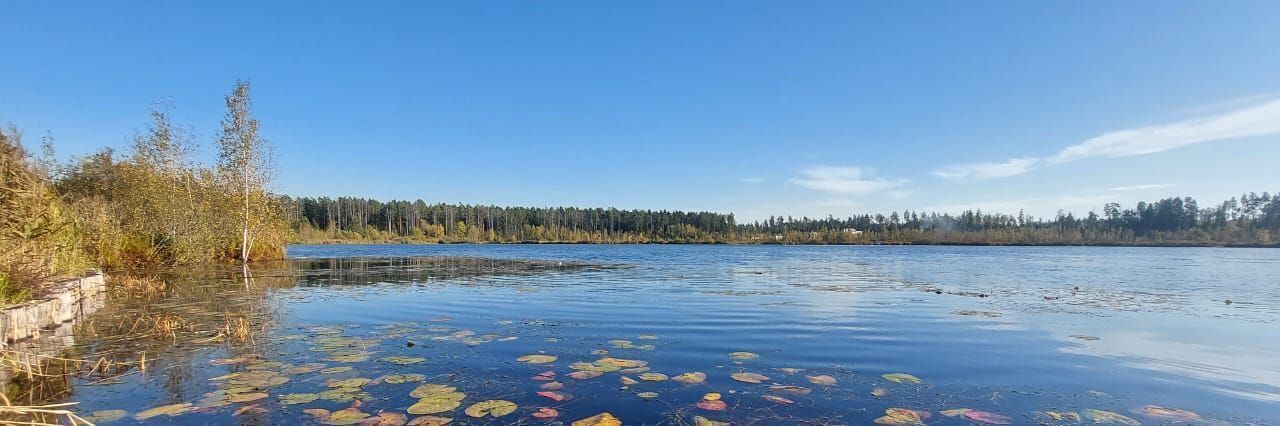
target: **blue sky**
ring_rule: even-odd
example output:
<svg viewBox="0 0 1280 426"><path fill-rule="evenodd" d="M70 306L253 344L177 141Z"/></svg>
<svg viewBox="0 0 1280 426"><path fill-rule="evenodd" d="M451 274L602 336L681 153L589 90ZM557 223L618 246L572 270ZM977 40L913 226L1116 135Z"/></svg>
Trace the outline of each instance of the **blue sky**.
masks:
<svg viewBox="0 0 1280 426"><path fill-rule="evenodd" d="M51 2L7 2L3 43L9 60L0 69L0 122L13 122L33 137L50 131L64 156L82 155L103 146L124 147L130 135L146 125L148 107L158 98L170 99L180 121L193 127L209 159L223 97L237 78L250 79L263 134L276 145L279 191L296 195L344 195L506 205L565 205L728 211L750 220L774 214L821 216L909 209L959 210L968 207L1046 215L1181 194L1213 203L1245 191L1277 191L1280 181L1280 3L1259 1L863 2L559 2Z"/></svg>

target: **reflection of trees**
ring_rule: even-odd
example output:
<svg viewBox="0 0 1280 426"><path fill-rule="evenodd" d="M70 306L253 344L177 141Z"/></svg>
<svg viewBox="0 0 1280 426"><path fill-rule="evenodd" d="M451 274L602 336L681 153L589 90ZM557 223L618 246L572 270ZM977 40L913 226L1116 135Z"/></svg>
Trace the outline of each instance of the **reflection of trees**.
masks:
<svg viewBox="0 0 1280 426"><path fill-rule="evenodd" d="M105 306L75 325L75 346L61 350L58 357L85 361L65 372L83 381L108 381L121 375L165 375L158 383L177 402L200 396L187 394L190 389L201 389L202 383L193 383L197 371L208 366L198 355L206 348L224 345L230 356L271 353L273 343L264 336L283 306L274 306L270 295L274 290L301 287L384 284L397 285L431 282L470 283L486 277L562 273L602 267L580 263L445 257L399 258L300 259L252 263L246 270L238 266L164 269L134 272L164 284L144 288L126 286L113 279ZM17 402L32 404L55 402L71 397L74 382L64 375L12 381L4 393Z"/></svg>
<svg viewBox="0 0 1280 426"><path fill-rule="evenodd" d="M310 286L339 285L362 285L384 283L415 283L441 281L460 281L499 276L517 276L579 271L607 267L603 265L568 262L500 259L465 257L413 257L409 258L360 258L304 259L285 261L294 265L293 269L304 275L297 285Z"/></svg>

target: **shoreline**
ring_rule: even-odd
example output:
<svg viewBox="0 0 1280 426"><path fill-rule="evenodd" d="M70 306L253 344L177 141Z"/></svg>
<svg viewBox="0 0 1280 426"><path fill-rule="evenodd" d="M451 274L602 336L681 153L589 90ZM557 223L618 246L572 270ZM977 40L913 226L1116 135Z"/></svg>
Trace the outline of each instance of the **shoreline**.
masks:
<svg viewBox="0 0 1280 426"><path fill-rule="evenodd" d="M377 241L335 240L318 242L290 242L289 245L458 245L462 244L485 245L728 245L751 246L950 246L973 247L1113 247L1170 248L1280 248L1280 243L1204 243L1182 242L1136 242L1132 243L1112 242L1072 243L1019 243L985 242L968 243L954 242L868 242L833 243L812 242L798 243L766 242L728 242L724 241L708 242L602 242L580 241L531 241L509 242L482 242L460 241L454 242L434 241Z"/></svg>

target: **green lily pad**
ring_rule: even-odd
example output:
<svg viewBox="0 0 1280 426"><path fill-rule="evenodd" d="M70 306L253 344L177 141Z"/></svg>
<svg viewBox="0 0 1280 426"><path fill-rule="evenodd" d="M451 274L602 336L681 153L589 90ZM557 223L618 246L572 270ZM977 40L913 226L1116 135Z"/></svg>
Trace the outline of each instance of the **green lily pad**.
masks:
<svg viewBox="0 0 1280 426"><path fill-rule="evenodd" d="M351 353L353 354L332 355L328 360L335 362L352 363L364 362L368 360L368 354L362 353Z"/></svg>
<svg viewBox="0 0 1280 426"><path fill-rule="evenodd" d="M706 374L701 372L688 372L678 375L671 379L681 383L690 384L700 384L705 382L706 378Z"/></svg>
<svg viewBox="0 0 1280 426"><path fill-rule="evenodd" d="M765 380L769 380L769 377L757 373L743 372L736 373L731 373L731 379L741 382L747 383L758 384Z"/></svg>
<svg viewBox="0 0 1280 426"><path fill-rule="evenodd" d="M128 411L116 409L114 410L105 410L95 411L89 416L84 418L92 423L99 424L113 422L122 419L128 415Z"/></svg>
<svg viewBox="0 0 1280 426"><path fill-rule="evenodd" d="M332 413L328 418L321 419L321 423L327 425L351 425L361 423L366 419L370 417L369 414L362 412L355 408L349 408Z"/></svg>
<svg viewBox="0 0 1280 426"><path fill-rule="evenodd" d="M253 393L248 393L232 394L227 396L226 401L234 403L242 403L256 401L267 398L269 395L264 392L255 392Z"/></svg>
<svg viewBox="0 0 1280 426"><path fill-rule="evenodd" d="M890 374L883 374L882 377L886 380L896 383L917 384L924 383L918 378L910 374L902 373L894 373Z"/></svg>
<svg viewBox="0 0 1280 426"><path fill-rule="evenodd" d="M461 404L464 394L456 392L449 394L440 394L422 398L407 409L408 413L416 415L433 414L443 413L457 409Z"/></svg>
<svg viewBox="0 0 1280 426"><path fill-rule="evenodd" d="M340 366L338 367L325 368L319 371L321 372L319 373L328 375L331 374L336 374L351 371L354 369L350 366Z"/></svg>
<svg viewBox="0 0 1280 426"><path fill-rule="evenodd" d="M730 353L730 358L734 360L748 360L755 359L759 358L759 355L755 353L739 351Z"/></svg>
<svg viewBox="0 0 1280 426"><path fill-rule="evenodd" d="M664 381L668 380L668 376L664 374L658 373L643 373L638 376L640 380L647 381Z"/></svg>
<svg viewBox="0 0 1280 426"><path fill-rule="evenodd" d="M421 382L427 379L425 375L413 373L408 373L406 374L396 374L383 377L383 382L390 384L400 384L414 382Z"/></svg>
<svg viewBox="0 0 1280 426"><path fill-rule="evenodd" d="M134 418L141 421L162 415L171 417L175 417L193 410L192 403L181 403L179 404L173 404L154 407L135 414Z"/></svg>
<svg viewBox="0 0 1280 426"><path fill-rule="evenodd" d="M459 393L455 387L446 385L425 383L419 386L410 392L410 397L419 398L429 397L435 395Z"/></svg>
<svg viewBox="0 0 1280 426"><path fill-rule="evenodd" d="M371 379L363 378L350 378L348 379L330 379L325 382L326 386L333 388L358 388L369 383Z"/></svg>
<svg viewBox="0 0 1280 426"><path fill-rule="evenodd" d="M426 359L421 357L390 356L388 357L382 358L383 361L399 365L409 365L421 363L426 361Z"/></svg>
<svg viewBox="0 0 1280 426"><path fill-rule="evenodd" d="M517 405L513 402L502 400L486 400L474 404L463 410L469 417L479 418L487 416L498 417L510 414L517 409Z"/></svg>
<svg viewBox="0 0 1280 426"><path fill-rule="evenodd" d="M319 395L312 393L305 393L303 394L292 394L280 395L278 398L280 403L284 405L292 405L309 403L319 399Z"/></svg>
<svg viewBox="0 0 1280 426"><path fill-rule="evenodd" d="M1141 423L1134 419L1114 412L1094 409L1087 409L1084 413L1086 418L1097 424L1119 424L1129 426L1141 426Z"/></svg>
<svg viewBox="0 0 1280 426"><path fill-rule="evenodd" d="M555 361L559 358L551 355L537 354L531 354L527 355L524 355L517 358L517 362L523 362L531 364L543 364L550 363Z"/></svg>
<svg viewBox="0 0 1280 426"><path fill-rule="evenodd" d="M806 377L811 383L815 384L828 386L837 384L837 379L829 375L807 375Z"/></svg>
<svg viewBox="0 0 1280 426"><path fill-rule="evenodd" d="M324 400L336 402L348 402L357 399L366 399L370 396L360 388L335 388L318 393L319 398Z"/></svg>

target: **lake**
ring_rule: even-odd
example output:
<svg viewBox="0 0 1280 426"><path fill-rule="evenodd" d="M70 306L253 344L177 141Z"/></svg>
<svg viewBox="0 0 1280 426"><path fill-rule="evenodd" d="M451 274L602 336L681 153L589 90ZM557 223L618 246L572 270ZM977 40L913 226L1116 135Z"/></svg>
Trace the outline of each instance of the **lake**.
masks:
<svg viewBox="0 0 1280 426"><path fill-rule="evenodd" d="M113 362L67 380L30 378L11 384L7 395L24 402L79 401L75 411L107 424L394 424L427 415L429 424L566 424L605 412L629 425L904 424L1280 424L1280 250L1189 248L635 245L328 245L289 247L289 260L253 265L247 279L238 267L151 271L166 287L145 294L114 292L103 308L78 324L64 358Z"/></svg>

